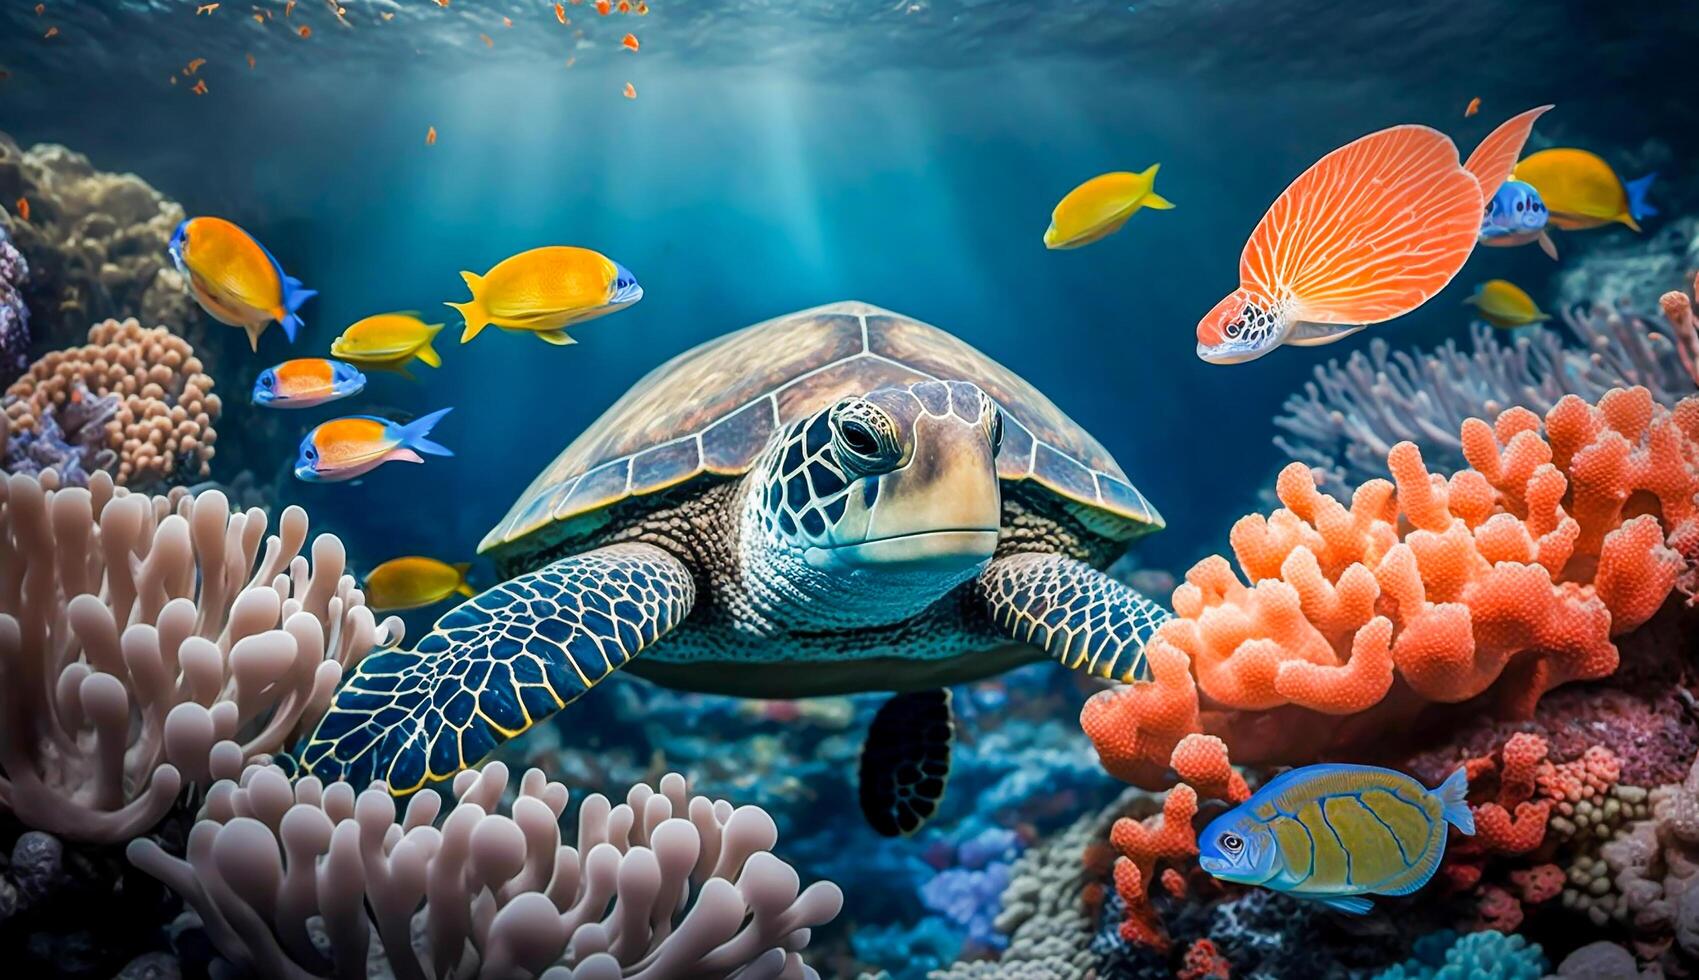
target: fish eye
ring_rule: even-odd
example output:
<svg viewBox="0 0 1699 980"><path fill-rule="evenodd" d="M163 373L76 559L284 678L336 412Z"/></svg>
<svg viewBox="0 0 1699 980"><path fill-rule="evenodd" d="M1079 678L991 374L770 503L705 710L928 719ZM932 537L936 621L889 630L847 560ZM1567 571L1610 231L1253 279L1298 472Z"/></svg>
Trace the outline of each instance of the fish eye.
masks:
<svg viewBox="0 0 1699 980"><path fill-rule="evenodd" d="M268 373L261 376L260 381L263 386L267 388L273 387L274 383L274 376Z"/></svg>
<svg viewBox="0 0 1699 980"><path fill-rule="evenodd" d="M1238 853L1243 847L1244 842L1241 838L1234 834L1228 833L1221 837L1219 842L1221 847L1225 850L1231 853Z"/></svg>
<svg viewBox="0 0 1699 980"><path fill-rule="evenodd" d="M316 459L317 457L316 451L310 448L305 451L305 458L310 461Z"/></svg>

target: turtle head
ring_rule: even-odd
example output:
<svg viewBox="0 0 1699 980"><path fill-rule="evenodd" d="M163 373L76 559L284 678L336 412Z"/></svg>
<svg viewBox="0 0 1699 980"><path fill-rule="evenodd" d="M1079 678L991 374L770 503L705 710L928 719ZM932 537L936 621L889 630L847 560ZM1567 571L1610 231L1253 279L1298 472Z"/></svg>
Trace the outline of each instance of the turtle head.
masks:
<svg viewBox="0 0 1699 980"><path fill-rule="evenodd" d="M769 459L760 506L769 534L813 569L831 572L917 573L915 585L930 579L953 587L994 555L1001 521L1001 504L995 457L1001 441L1002 416L997 404L974 383L929 381L843 398L793 427Z"/></svg>

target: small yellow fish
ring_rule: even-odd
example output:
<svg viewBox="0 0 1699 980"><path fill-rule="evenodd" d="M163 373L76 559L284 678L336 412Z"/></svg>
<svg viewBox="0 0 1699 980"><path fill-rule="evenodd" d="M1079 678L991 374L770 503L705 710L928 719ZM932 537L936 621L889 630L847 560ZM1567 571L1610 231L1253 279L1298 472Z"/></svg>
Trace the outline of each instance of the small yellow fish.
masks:
<svg viewBox="0 0 1699 980"><path fill-rule="evenodd" d="M594 250L569 246L549 246L526 251L504 260L481 276L470 272L460 273L474 297L467 303L446 303L466 318L461 343L467 343L489 324L511 331L528 331L548 343L559 345L575 343L564 328L616 311L639 301L644 293L629 270Z"/></svg>
<svg viewBox="0 0 1699 980"><path fill-rule="evenodd" d="M368 573L363 584L363 591L368 604L376 610L393 611L421 608L435 604L455 594L470 598L476 594L467 581L470 563L447 563L423 556L406 556L385 561Z"/></svg>
<svg viewBox="0 0 1699 980"><path fill-rule="evenodd" d="M1478 285L1475 292L1463 302L1477 308L1482 319L1495 326L1506 329L1525 326L1550 319L1549 315L1539 310L1534 300L1521 288L1503 279L1493 279Z"/></svg>
<svg viewBox="0 0 1699 980"><path fill-rule="evenodd" d="M1550 223L1564 230L1579 230L1618 222L1638 232L1640 219L1659 213L1645 199L1656 173L1649 174L1637 180L1625 183L1602 157L1585 150L1559 147L1539 151L1518 162L1512 175L1534 187L1550 212Z"/></svg>
<svg viewBox="0 0 1699 980"><path fill-rule="evenodd" d="M407 375L406 366L415 359L433 368L442 366L440 357L432 346L433 338L443 329L444 323L426 324L414 313L410 311L373 315L348 326L331 344L332 356L363 367L393 371Z"/></svg>
<svg viewBox="0 0 1699 980"><path fill-rule="evenodd" d="M1115 172L1099 175L1079 185L1062 198L1053 211L1051 223L1044 235L1045 247L1055 250L1076 248L1096 241L1119 230L1134 212L1142 208L1171 209L1175 205L1153 191L1153 182L1160 165L1155 163L1141 173Z"/></svg>

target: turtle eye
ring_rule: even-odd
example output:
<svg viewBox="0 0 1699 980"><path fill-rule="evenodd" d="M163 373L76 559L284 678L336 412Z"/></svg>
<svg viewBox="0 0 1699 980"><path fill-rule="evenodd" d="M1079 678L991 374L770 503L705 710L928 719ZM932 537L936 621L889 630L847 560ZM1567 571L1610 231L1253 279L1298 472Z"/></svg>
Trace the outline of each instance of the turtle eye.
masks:
<svg viewBox="0 0 1699 980"><path fill-rule="evenodd" d="M988 432L992 455L996 455L1000 449L1003 440L1004 426L1003 415L1000 409L993 405L989 409L989 424Z"/></svg>
<svg viewBox="0 0 1699 980"><path fill-rule="evenodd" d="M883 410L864 400L855 399L845 402L834 409L830 418L835 448L839 461L846 469L862 475L880 474L896 468L901 456L901 448L896 437L896 425Z"/></svg>

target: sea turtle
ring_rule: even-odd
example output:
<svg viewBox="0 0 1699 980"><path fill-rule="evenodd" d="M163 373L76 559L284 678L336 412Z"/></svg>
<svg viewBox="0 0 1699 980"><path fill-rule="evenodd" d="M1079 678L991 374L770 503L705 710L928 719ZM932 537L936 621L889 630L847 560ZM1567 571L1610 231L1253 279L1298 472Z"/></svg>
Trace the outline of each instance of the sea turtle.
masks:
<svg viewBox="0 0 1699 980"><path fill-rule="evenodd" d="M877 713L861 760L861 803L871 823L884 834L911 833L935 808L947 776L953 725L946 685L982 678L1049 655L1074 668L1124 680L1144 677L1144 642L1167 614L1155 603L1101 572L1135 538L1163 522L1102 446L1028 383L946 331L853 301L820 307L744 328L676 357L642 379L538 476L480 546L508 580L449 611L413 650L378 651L359 663L296 758L305 770L328 779L383 780L399 795L451 777L622 669L670 687L751 697L800 697L870 691L897 692Z"/></svg>

